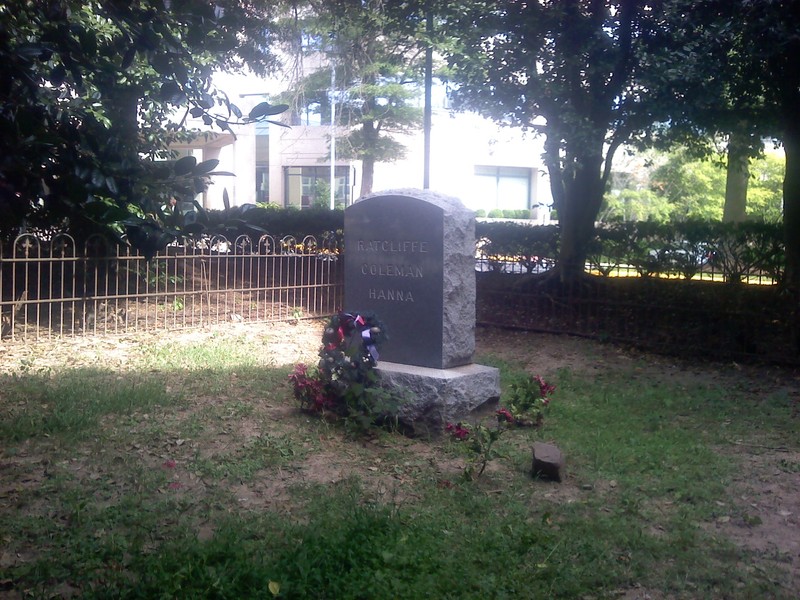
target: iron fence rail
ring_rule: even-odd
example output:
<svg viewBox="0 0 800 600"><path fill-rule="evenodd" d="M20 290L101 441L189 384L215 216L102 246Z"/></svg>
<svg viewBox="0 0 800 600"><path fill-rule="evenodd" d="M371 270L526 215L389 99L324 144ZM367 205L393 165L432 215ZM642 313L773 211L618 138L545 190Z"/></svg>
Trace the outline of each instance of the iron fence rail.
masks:
<svg viewBox="0 0 800 600"><path fill-rule="evenodd" d="M608 260L596 260L586 261L585 270L588 274L610 278L648 278L675 279L708 282L738 282L754 285L774 285L780 281L774 272L768 272L754 267L738 269L724 268L713 261L699 263L689 268L681 264L665 262L661 269L649 271L641 265L637 266L621 262L615 262ZM499 256L479 250L476 255L476 270L480 272L490 272L514 274L540 274L555 268L556 260L550 257L524 256Z"/></svg>
<svg viewBox="0 0 800 600"><path fill-rule="evenodd" d="M93 236L80 245L72 236L61 234L46 239L24 233L0 253L0 277L2 324L2 339L38 339L94 333L119 333L190 328L225 322L267 322L328 315L341 307L343 294L340 245L336 242L308 236L299 240L293 237L276 238L266 235L254 240L245 235L229 240L221 236L170 246L149 260L127 247L113 245L100 236Z"/></svg>
<svg viewBox="0 0 800 600"><path fill-rule="evenodd" d="M636 347L643 350L692 359L800 366L800 354L794 340L794 300L777 285L753 285L694 280L596 276L573 282L561 282L556 278L485 272L478 275L476 320L480 324L550 333L574 335Z"/></svg>
<svg viewBox="0 0 800 600"><path fill-rule="evenodd" d="M2 314L2 340L35 340L103 333L110 334L188 329L226 322L269 322L328 316L343 307L343 248L337 240L263 236L255 240L243 235L231 240L221 236L170 246L149 260L127 247L114 245L96 235L79 244L69 234L46 237L24 234L0 250L0 310ZM743 280L735 284L704 276L691 279L633 276L629 271L597 275L570 286L524 285L534 274L545 275L551 265L545 261L535 269L521 272L516 262L505 263L477 252L475 273L478 280L477 319L479 323L571 334L633 344L646 349L674 354L800 363L792 338L793 301L771 279Z"/></svg>

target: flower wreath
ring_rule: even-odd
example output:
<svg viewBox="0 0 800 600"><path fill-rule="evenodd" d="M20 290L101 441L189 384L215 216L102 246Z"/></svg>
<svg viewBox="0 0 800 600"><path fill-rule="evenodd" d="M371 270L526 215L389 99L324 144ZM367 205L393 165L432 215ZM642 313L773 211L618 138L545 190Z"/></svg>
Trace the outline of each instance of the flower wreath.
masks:
<svg viewBox="0 0 800 600"><path fill-rule="evenodd" d="M323 347L319 354L323 357L326 353L338 350L344 352L352 357L360 353L362 360L368 360L373 367L379 361L378 347L386 340L385 327L373 314L359 314L341 312L332 317L324 332L322 340Z"/></svg>
<svg viewBox="0 0 800 600"><path fill-rule="evenodd" d="M372 368L376 366L379 359L378 347L387 339L384 325L372 314L364 314L340 312L332 317L323 334L320 356L319 369L331 383L338 393L343 391L342 387L355 383L364 383L369 379Z"/></svg>
<svg viewBox="0 0 800 600"><path fill-rule="evenodd" d="M377 384L377 375L373 370L379 359L378 347L387 339L385 326L372 314L365 314L340 312L332 317L325 328L319 353L320 358L316 373L310 373L305 364L298 364L289 378L293 382L295 397L300 401L301 407L318 412L329 410L346 415L351 409L352 400L361 396L366 388Z"/></svg>

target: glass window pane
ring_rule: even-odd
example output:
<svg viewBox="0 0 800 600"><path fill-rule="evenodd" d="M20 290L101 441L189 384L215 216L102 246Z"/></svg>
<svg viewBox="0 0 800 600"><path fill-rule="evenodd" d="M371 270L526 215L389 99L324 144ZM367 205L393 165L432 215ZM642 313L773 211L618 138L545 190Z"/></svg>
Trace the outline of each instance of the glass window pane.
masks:
<svg viewBox="0 0 800 600"><path fill-rule="evenodd" d="M518 177L506 177L502 176L498 179L497 194L497 207L501 209L512 210L529 209L529 180Z"/></svg>
<svg viewBox="0 0 800 600"><path fill-rule="evenodd" d="M495 175L479 175L474 178L474 184L472 188L471 194L467 201L468 207L474 210L480 209L489 210L497 207L497 179Z"/></svg>

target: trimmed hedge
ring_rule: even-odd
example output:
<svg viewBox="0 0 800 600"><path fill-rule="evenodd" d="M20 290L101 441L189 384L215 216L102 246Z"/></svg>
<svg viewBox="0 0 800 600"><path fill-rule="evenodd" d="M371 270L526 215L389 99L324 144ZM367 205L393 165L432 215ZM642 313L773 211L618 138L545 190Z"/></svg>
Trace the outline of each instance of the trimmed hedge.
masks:
<svg viewBox="0 0 800 600"><path fill-rule="evenodd" d="M644 277L668 274L677 274L689 280L704 268L721 273L726 282L740 282L751 276L766 276L779 284L783 279L785 256L782 225L750 222L742 223L719 223L689 221L664 225L650 222L611 223L598 226L590 243L587 259L591 270L607 277L621 267L631 267ZM478 223L476 230L479 250L498 271L509 262L517 262L528 272L555 264L559 245L559 226L534 226L508 222L496 223Z"/></svg>
<svg viewBox="0 0 800 600"><path fill-rule="evenodd" d="M204 226L206 234L221 234L232 240L241 235L246 235L257 240L262 235L269 234L276 238L282 238L286 236L293 236L299 239L308 235L329 239L333 237L340 241L343 237L344 219L344 211L317 207L301 210L293 208L268 207L248 205L222 210L210 210L198 215L198 222Z"/></svg>
<svg viewBox="0 0 800 600"><path fill-rule="evenodd" d="M642 277L670 274L690 279L703 269L721 273L725 281L740 282L751 276L766 276L779 283L783 280L785 257L782 224L749 222L741 223L720 223L688 221L669 224L646 222L621 222L598 225L590 243L587 258L590 270L607 277L621 267L634 269ZM255 239L267 233L277 238L289 235L300 238L309 235L339 242L343 239L344 211L324 208L290 209L274 207L252 206L205 212L197 216L207 233L224 235L230 239L245 234ZM556 224L544 226L505 221L501 222L477 222L476 235L478 250L495 270L502 270L505 264L516 261L528 274L552 267L557 260L560 230Z"/></svg>

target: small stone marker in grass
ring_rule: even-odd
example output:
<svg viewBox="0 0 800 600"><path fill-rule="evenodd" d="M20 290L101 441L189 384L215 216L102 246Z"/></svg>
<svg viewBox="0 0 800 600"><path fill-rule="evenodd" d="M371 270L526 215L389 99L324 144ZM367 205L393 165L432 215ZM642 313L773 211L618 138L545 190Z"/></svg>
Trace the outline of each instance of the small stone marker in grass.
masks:
<svg viewBox="0 0 800 600"><path fill-rule="evenodd" d="M413 433L440 433L447 422L456 421L487 401L499 398L499 373L497 369L472 363L475 344L475 216L457 199L428 191L403 189L367 196L345 210L345 311L359 313L372 312L386 325L388 338L381 350L378 372L386 383L409 390L409 399L401 408L400 418L407 425L412 425Z"/></svg>
<svg viewBox="0 0 800 600"><path fill-rule="evenodd" d="M534 442L533 457L532 476L554 481L561 482L565 474L564 470L565 462L563 454L558 447L552 444L540 442Z"/></svg>

